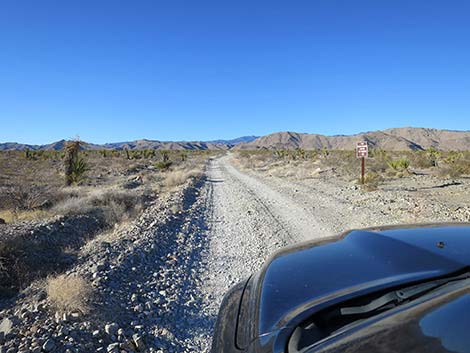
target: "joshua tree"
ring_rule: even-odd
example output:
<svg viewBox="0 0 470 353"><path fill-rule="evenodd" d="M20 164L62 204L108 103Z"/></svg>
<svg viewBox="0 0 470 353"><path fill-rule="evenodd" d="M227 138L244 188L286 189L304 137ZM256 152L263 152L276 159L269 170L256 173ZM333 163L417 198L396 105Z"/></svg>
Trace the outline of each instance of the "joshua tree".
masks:
<svg viewBox="0 0 470 353"><path fill-rule="evenodd" d="M66 183L67 187L73 183L78 183L82 179L84 175L89 169L84 159L79 157L80 145L80 140L76 140L72 141L68 141L65 146L64 167L65 171Z"/></svg>

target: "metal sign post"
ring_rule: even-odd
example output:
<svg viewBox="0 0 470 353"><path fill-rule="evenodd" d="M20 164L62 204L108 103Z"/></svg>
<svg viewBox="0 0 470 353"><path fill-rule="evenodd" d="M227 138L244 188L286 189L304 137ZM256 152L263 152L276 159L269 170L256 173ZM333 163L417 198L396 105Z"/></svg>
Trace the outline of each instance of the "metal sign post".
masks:
<svg viewBox="0 0 470 353"><path fill-rule="evenodd" d="M362 141L357 143L356 148L356 156L357 158L361 158L361 184L365 184L365 160L368 156L368 145L366 141Z"/></svg>

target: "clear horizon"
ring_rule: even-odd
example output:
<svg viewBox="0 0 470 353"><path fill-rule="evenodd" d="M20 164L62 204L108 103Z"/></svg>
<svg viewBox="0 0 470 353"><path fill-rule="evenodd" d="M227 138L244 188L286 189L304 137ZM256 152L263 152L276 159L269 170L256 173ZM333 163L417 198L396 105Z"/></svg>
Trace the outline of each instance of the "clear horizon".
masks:
<svg viewBox="0 0 470 353"><path fill-rule="evenodd" d="M145 139L168 141L207 141L252 135L261 136L280 131L290 131L328 135L350 134L407 126L466 131L470 130L470 48L467 44L470 37L470 3L463 1L360 0L352 2L329 0L288 2L275 0L225 2L209 1L123 1L118 4L112 0L69 2L46 0L40 2L7 0L0 4L0 73L3 88L0 92L0 141L42 145L79 135L82 140L98 144Z"/></svg>

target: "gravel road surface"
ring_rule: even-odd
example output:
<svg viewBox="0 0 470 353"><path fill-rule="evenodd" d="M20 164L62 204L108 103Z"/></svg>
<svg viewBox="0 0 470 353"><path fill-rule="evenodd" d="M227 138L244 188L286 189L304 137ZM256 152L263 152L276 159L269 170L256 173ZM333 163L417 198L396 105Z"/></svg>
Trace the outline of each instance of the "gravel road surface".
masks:
<svg viewBox="0 0 470 353"><path fill-rule="evenodd" d="M332 234L328 225L318 223L308 205L296 203L290 196L283 194L254 177L240 171L231 164L230 155L210 162L207 173L207 194L208 199L206 212L208 245L202 255L201 278L198 290L204 299L202 307L205 317L215 318L221 301L226 291L236 283L244 279L253 272L259 270L264 261L277 249L304 240L318 238ZM200 347L202 352L207 352L210 347L210 336L214 321L208 326L209 330Z"/></svg>

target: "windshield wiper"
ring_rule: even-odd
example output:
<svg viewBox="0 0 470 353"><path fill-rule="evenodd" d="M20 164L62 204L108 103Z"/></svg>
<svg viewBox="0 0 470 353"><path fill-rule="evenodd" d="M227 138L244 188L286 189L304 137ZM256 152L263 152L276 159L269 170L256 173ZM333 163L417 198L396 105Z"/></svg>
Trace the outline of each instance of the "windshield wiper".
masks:
<svg viewBox="0 0 470 353"><path fill-rule="evenodd" d="M349 301L347 306L345 302L326 309L317 313L309 320L298 326L294 332L289 342L289 352L303 353L314 344L324 338L346 329L360 322L380 314L431 292L445 286L466 280L470 283L470 273L466 272L457 276L432 280L418 284L402 288L391 290L375 296L370 295L366 297L359 298Z"/></svg>
<svg viewBox="0 0 470 353"><path fill-rule="evenodd" d="M446 278L424 283L401 289L387 293L375 299L364 305L340 308L341 315L354 315L371 313L384 307L389 304L398 304L406 300L412 299L451 282L458 281L470 278L468 273L464 275L451 278Z"/></svg>

